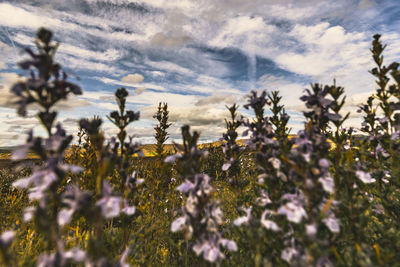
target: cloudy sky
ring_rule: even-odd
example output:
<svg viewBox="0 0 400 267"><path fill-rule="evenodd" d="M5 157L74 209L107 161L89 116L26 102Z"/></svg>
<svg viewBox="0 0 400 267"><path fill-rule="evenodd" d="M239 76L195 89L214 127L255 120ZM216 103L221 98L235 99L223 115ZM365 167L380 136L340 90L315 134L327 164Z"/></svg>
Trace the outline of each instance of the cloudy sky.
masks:
<svg viewBox="0 0 400 267"><path fill-rule="evenodd" d="M136 135L145 143L152 143L155 106L161 101L168 102L173 126L170 131L172 140L179 140L180 125L189 124L202 133L202 141L218 140L224 128L224 118L228 116L224 105L235 103L244 104L247 94L252 90L280 90L291 118L290 123L295 133L301 126L303 106L299 100L304 88L309 87L310 82L331 83L335 77L338 85L344 86L348 95L347 110L353 112L348 124L358 126L360 122L356 112L356 106L364 101L374 89L373 77L366 71L373 66L369 50L373 33L382 33L382 41L389 44L385 54L386 63L400 59L400 5L398 0L337 0L333 1L301 0L136 0L14 0L0 2L0 128L0 146L9 146L23 143L25 131L33 127L38 135L43 132L36 125L35 110L31 110L27 118L18 117L12 104L12 98L9 92L10 85L27 74L17 68L16 63L27 56L21 53L22 47L33 46L34 32L42 25L54 31L55 39L61 43L56 58L71 76L80 76L80 81L71 79L83 87L84 94L60 105L59 119L71 133L77 130L76 121L82 117L91 117L96 114L104 116L116 108L113 95L115 89L124 86L130 91L128 108L141 111L141 120L132 126L128 132ZM102 127L109 136L116 131L107 121ZM246 110L240 109L242 115L250 115Z"/></svg>

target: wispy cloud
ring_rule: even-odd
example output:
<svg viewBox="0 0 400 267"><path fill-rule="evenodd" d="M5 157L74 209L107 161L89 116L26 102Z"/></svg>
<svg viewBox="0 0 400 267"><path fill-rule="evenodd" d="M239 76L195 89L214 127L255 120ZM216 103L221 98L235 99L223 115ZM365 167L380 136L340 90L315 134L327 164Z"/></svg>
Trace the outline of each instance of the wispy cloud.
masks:
<svg viewBox="0 0 400 267"><path fill-rule="evenodd" d="M141 110L143 117L141 139L150 141L153 121L151 117L158 102L168 102L175 125L171 130L175 138L179 137L179 124L188 123L202 130L205 140L218 139L223 128L222 122L226 112L224 105L236 102L243 105L247 93L252 89L279 90L288 109L293 114L291 124L295 126L301 123L301 111L305 109L298 98L310 82L331 83L335 77L338 84L344 86L348 95L347 110L353 110L374 88L373 78L367 71L372 65L369 49L372 34L379 32L383 33L383 41L389 43L384 60L399 60L400 50L396 44L400 42L400 36L397 31L400 19L393 15L400 11L397 1L351 0L325 1L315 0L258 0L248 1L226 0L222 1L158 0L88 0L73 1L14 0L0 3L0 63L2 84L0 106L11 112L12 95L8 91L9 86L18 79L15 63L22 57L15 52L25 46L33 46L34 33L38 27L45 26L53 30L56 38L60 43L56 59L72 74L78 74L85 93L63 107L74 120L82 116L90 116L96 113L105 114L115 108L113 91L120 86L128 88L131 94L128 100L130 107ZM24 129L7 125L11 135ZM352 123L357 123L357 115L352 115ZM73 130L72 121L66 121Z"/></svg>

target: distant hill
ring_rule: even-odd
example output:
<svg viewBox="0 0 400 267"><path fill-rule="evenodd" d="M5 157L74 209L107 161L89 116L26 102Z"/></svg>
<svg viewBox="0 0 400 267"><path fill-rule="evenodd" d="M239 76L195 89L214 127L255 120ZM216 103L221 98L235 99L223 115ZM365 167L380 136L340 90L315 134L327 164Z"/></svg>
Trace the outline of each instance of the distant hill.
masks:
<svg viewBox="0 0 400 267"><path fill-rule="evenodd" d="M140 146L146 157L151 157L155 155L156 144L144 144ZM0 147L0 159L10 159L12 151L18 147ZM214 142L199 144L199 148L216 147L220 146L224 144L224 141L216 141ZM176 148L174 144L165 144L164 148L166 152L174 153ZM241 140L237 140L237 143L243 146L246 140L247 139L239 139ZM37 157L34 153L29 153L27 158L37 158ZM297 135L290 135L289 137L290 139L295 137ZM69 148L66 153L68 154L69 150Z"/></svg>

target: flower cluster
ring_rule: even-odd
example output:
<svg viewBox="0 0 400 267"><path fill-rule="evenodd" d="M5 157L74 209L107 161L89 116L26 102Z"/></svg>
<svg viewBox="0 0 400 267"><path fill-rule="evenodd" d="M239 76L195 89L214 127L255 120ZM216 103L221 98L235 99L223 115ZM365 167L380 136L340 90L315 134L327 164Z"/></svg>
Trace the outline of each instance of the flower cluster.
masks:
<svg viewBox="0 0 400 267"><path fill-rule="evenodd" d="M221 251L224 247L231 251L236 251L237 247L235 242L230 240L224 239L219 231L219 227L223 222L223 214L217 202L211 201L211 194L213 189L210 183L210 178L207 174L199 173L200 160L208 154L198 149L197 142L200 135L196 132L191 134L188 126L182 126L183 147L177 146L181 149L180 153L169 156L164 161L174 163L180 179L185 181L176 189L187 197L185 205L182 209L182 216L176 219L171 226L171 231L174 232L184 230L187 241L192 238L196 240L191 249L199 256L202 255L205 260L209 262L219 262L226 257Z"/></svg>
<svg viewBox="0 0 400 267"><path fill-rule="evenodd" d="M128 159L134 154L139 154L138 145L131 142L125 142L126 134L126 126L139 118L139 114L132 111L125 111L125 103L128 92L123 88L117 90L116 96L121 112L112 112L109 119L121 129L118 135L119 143L113 138L107 146L103 146L104 138L100 131L101 121L98 117L91 120L84 119L80 121L80 126L85 132L96 151L96 158L98 169L95 189L96 193L80 189L69 177L85 171L81 167L65 163L65 153L72 140L72 136L67 135L61 124L57 124L53 132L54 124L57 112L53 110L54 106L59 100L64 99L71 93L78 94L82 93L80 87L67 81L67 76L59 64L52 62L57 46L51 43L52 33L45 29L40 29L37 34L37 43L38 55L26 48L26 51L32 58L19 64L23 70L30 70L31 77L25 82L20 82L13 86L12 90L20 100L17 102L19 115L26 115L27 104L36 104L42 109L37 114L40 122L48 132L48 138L34 137L32 130L28 136L26 143L13 152L12 159L18 161L24 159L30 151L41 157L42 165L33 166L31 175L13 182L13 186L22 189L28 189L28 197L33 205L25 209L24 218L25 222L33 220L40 234L44 235L49 250L54 252L41 254L38 258L37 266L67 266L72 263L84 263L88 266L108 266L111 262L103 256L99 250L103 244L102 239L102 217L106 219L114 218L123 213L129 216L135 214L135 207L129 205L127 199L114 192L106 179L112 173L113 165L117 165L120 176L122 193L132 191L136 184L142 183L143 179L138 179L134 171L131 176L126 173L129 166ZM63 232L64 226L70 224L74 216L80 215L94 226L93 236L89 237L90 246L88 252L75 248L64 251ZM5 232L2 238L1 249L5 251L12 239L10 232ZM129 249L125 248L126 253L119 265L126 266L125 262ZM121 149L120 154L118 148L119 144Z"/></svg>

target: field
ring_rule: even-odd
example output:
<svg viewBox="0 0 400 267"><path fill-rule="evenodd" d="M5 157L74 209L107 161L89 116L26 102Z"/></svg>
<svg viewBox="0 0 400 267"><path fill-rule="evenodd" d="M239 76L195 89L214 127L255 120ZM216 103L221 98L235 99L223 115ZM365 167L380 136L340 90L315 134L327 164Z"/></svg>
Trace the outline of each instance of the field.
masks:
<svg viewBox="0 0 400 267"><path fill-rule="evenodd" d="M0 224L0 261L5 266L245 266L400 266L400 136L400 77L399 64L383 65L383 45L378 34L374 36L371 52L377 67L370 71L377 81L378 89L358 110L364 117L358 131L343 126L349 115L342 112L346 93L341 86L313 84L301 98L305 106L303 129L293 136L288 126L289 118L278 92L251 92L244 107L254 113L253 118L237 117L237 104L227 107L232 117L226 119L226 130L222 137L224 141L208 144L198 144L200 134L186 125L181 128L182 143L168 145L169 112L167 103L160 103L154 117L158 124L154 129L155 145L142 145L132 143L125 128L141 118L138 112L126 109L127 91L124 87L116 90L115 97L119 110L111 112L107 118L118 128L118 134L107 141L102 131L103 120L98 117L80 119L78 133L69 137L60 124L55 125L56 111L53 105L72 94L82 94L80 86L68 82L60 66L53 61L57 46L52 43L52 32L41 27L37 34L37 52L27 51L31 58L19 64L22 69L32 69L30 78L13 86L11 90L19 99L17 112L24 118L27 106L33 103L40 107L36 117L47 133L47 137L38 137L30 133L26 143L11 151L2 151L0 162L0 213L2 217ZM240 126L246 129L241 137L237 131Z"/></svg>

